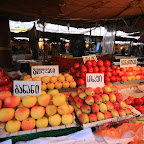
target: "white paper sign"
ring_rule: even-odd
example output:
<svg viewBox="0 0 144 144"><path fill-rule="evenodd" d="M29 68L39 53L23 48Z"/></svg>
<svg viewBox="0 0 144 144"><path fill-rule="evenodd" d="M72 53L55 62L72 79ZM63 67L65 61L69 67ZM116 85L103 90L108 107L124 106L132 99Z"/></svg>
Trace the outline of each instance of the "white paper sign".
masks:
<svg viewBox="0 0 144 144"><path fill-rule="evenodd" d="M136 67L137 65L137 59L135 58L131 59L120 59L120 65L121 69L123 67Z"/></svg>
<svg viewBox="0 0 144 144"><path fill-rule="evenodd" d="M15 96L20 96L21 97L27 95L35 95L36 96L41 95L41 81L19 81L15 80L13 83L13 92Z"/></svg>
<svg viewBox="0 0 144 144"><path fill-rule="evenodd" d="M59 74L59 66L57 65L47 65L43 66L32 66L31 69L31 74L32 78L37 77L50 76L50 77L53 76L57 76L58 78Z"/></svg>
<svg viewBox="0 0 144 144"><path fill-rule="evenodd" d="M84 63L88 60L93 60L97 61L97 59L96 55L93 55L89 56L82 56Z"/></svg>
<svg viewBox="0 0 144 144"><path fill-rule="evenodd" d="M104 74L99 73L95 74L91 73L86 73L86 87L90 87L94 88L99 87L104 87Z"/></svg>

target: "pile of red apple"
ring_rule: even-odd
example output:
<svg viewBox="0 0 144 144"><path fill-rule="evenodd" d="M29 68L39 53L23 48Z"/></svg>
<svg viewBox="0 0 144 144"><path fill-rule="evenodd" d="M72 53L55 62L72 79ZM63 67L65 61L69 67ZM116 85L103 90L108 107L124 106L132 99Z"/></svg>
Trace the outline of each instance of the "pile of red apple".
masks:
<svg viewBox="0 0 144 144"><path fill-rule="evenodd" d="M13 85L13 82L11 80L9 75L3 72L4 71L0 69L0 92L3 91L10 91Z"/></svg>
<svg viewBox="0 0 144 144"><path fill-rule="evenodd" d="M103 62L102 60L94 61L96 60L87 60L85 64L84 63L80 65L79 63L75 63L73 68L70 69L70 73L74 78L74 80L78 83L76 84L80 86L86 83L86 73L104 73L104 80L106 84L110 83L111 82L117 82L126 81L137 80L144 79L144 67L136 66L138 67L131 67L121 68L118 66L112 65L111 67L111 62L107 60Z"/></svg>
<svg viewBox="0 0 144 144"><path fill-rule="evenodd" d="M144 114L144 96L141 98L135 98L130 96L124 101L129 105L133 105L131 106L136 107L134 108L141 112L141 114Z"/></svg>
<svg viewBox="0 0 144 144"><path fill-rule="evenodd" d="M90 87L86 88L85 89L85 85L80 86L82 87L77 88L77 90L72 92L71 93L68 99L70 103L74 108L77 116L79 120L82 124L86 124L86 123L99 121L116 117L122 116L131 115L132 113L131 109L128 108L126 103L123 101L123 97L121 93L118 93L118 88L115 86L109 86L105 85L103 88L98 87L94 89Z"/></svg>

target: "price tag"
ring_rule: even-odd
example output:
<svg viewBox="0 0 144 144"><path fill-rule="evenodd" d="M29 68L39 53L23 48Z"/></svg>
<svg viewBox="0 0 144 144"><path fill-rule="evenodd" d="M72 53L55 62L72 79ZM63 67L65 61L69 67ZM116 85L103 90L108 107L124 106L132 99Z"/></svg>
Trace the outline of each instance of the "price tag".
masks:
<svg viewBox="0 0 144 144"><path fill-rule="evenodd" d="M15 96L20 96L21 97L27 95L35 95L36 96L41 95L41 81L14 81L13 84L13 92Z"/></svg>
<svg viewBox="0 0 144 144"><path fill-rule="evenodd" d="M50 77L53 76L57 76L58 78L59 74L59 66L57 65L48 65L44 66L32 66L31 69L31 74L32 78L37 77L50 76Z"/></svg>
<svg viewBox="0 0 144 144"><path fill-rule="evenodd" d="M137 65L137 59L135 58L131 59L120 59L120 65L121 69L123 67L136 67Z"/></svg>
<svg viewBox="0 0 144 144"><path fill-rule="evenodd" d="M89 56L82 56L84 63L88 60L93 60L97 61L97 59L96 55L93 55Z"/></svg>
<svg viewBox="0 0 144 144"><path fill-rule="evenodd" d="M97 73L97 74L90 73L86 73L86 87L90 87L94 88L99 87L104 87L104 74Z"/></svg>

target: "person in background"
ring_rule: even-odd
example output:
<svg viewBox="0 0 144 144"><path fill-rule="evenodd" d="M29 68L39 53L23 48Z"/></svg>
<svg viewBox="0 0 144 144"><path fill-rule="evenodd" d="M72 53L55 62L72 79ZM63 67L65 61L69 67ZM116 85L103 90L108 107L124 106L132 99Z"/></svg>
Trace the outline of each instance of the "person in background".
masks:
<svg viewBox="0 0 144 144"><path fill-rule="evenodd" d="M121 51L122 56L125 56L125 49L124 47Z"/></svg>

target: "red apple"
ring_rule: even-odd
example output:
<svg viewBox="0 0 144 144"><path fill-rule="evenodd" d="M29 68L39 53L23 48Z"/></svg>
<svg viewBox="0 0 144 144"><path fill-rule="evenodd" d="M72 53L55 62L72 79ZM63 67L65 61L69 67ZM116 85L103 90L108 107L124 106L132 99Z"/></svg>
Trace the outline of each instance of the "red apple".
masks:
<svg viewBox="0 0 144 144"><path fill-rule="evenodd" d="M96 87L94 91L96 95L97 94L102 95L103 93L103 89L100 87Z"/></svg>
<svg viewBox="0 0 144 144"><path fill-rule="evenodd" d="M99 94L95 94L93 97L96 104L101 104L102 102L102 98Z"/></svg>
<svg viewBox="0 0 144 144"><path fill-rule="evenodd" d="M87 67L83 65L81 67L81 72L82 72L86 73L87 71Z"/></svg>
<svg viewBox="0 0 144 144"><path fill-rule="evenodd" d="M125 100L126 104L131 105L133 101L131 99L127 99Z"/></svg>
<svg viewBox="0 0 144 144"><path fill-rule="evenodd" d="M92 61L91 60L87 60L85 64L87 67L92 67Z"/></svg>
<svg viewBox="0 0 144 144"><path fill-rule="evenodd" d="M91 107L92 113L96 113L99 112L99 108L98 104L94 103L91 105Z"/></svg>
<svg viewBox="0 0 144 144"><path fill-rule="evenodd" d="M77 71L73 68L70 68L70 70L71 74L75 74L76 72Z"/></svg>
<svg viewBox="0 0 144 144"><path fill-rule="evenodd" d="M96 114L93 113L89 115L89 121L92 122L96 122L97 121L97 117Z"/></svg>
<svg viewBox="0 0 144 144"><path fill-rule="evenodd" d="M81 108L84 103L84 100L82 99L78 99L76 102L77 107L80 108Z"/></svg>
<svg viewBox="0 0 144 144"><path fill-rule="evenodd" d="M104 66L109 67L111 66L111 62L108 60L107 59L104 63Z"/></svg>
<svg viewBox="0 0 144 144"><path fill-rule="evenodd" d="M141 99L143 100L143 104L144 102L144 95ZM133 98L133 97L132 96L132 98Z"/></svg>
<svg viewBox="0 0 144 144"><path fill-rule="evenodd" d="M99 69L100 72L105 72L105 66L100 66Z"/></svg>
<svg viewBox="0 0 144 144"><path fill-rule="evenodd" d="M137 142L131 141L127 144L137 144Z"/></svg>
<svg viewBox="0 0 144 144"><path fill-rule="evenodd" d="M115 70L117 67L118 66L112 65L112 69Z"/></svg>
<svg viewBox="0 0 144 144"><path fill-rule="evenodd" d="M100 72L99 71L99 67L98 66L94 66L93 68L93 72L96 73Z"/></svg>
<svg viewBox="0 0 144 144"><path fill-rule="evenodd" d="M117 78L116 80L116 76L113 76L110 78L111 82L116 82Z"/></svg>
<svg viewBox="0 0 144 144"><path fill-rule="evenodd" d="M118 94L118 88L115 86L111 86L112 93L116 94L117 92Z"/></svg>
<svg viewBox="0 0 144 144"><path fill-rule="evenodd" d="M83 113L79 115L79 120L82 124L86 124L89 123L89 118L87 114Z"/></svg>
<svg viewBox="0 0 144 144"><path fill-rule="evenodd" d="M119 73L115 70L113 70L112 73L113 76L115 76Z"/></svg>
<svg viewBox="0 0 144 144"><path fill-rule="evenodd" d="M77 85L81 86L82 85L85 83L83 79L78 79L77 81Z"/></svg>
<svg viewBox="0 0 144 144"><path fill-rule="evenodd" d="M93 73L93 69L90 65L88 68L88 73Z"/></svg>
<svg viewBox="0 0 144 144"><path fill-rule="evenodd" d="M77 94L74 98L74 101L77 102L80 98Z"/></svg>
<svg viewBox="0 0 144 144"><path fill-rule="evenodd" d="M119 82L121 81L121 78L118 76L116 76L116 81Z"/></svg>
<svg viewBox="0 0 144 144"><path fill-rule="evenodd" d="M109 119L112 118L112 114L111 113L107 111L108 112L104 113L104 115L105 119Z"/></svg>
<svg viewBox="0 0 144 144"><path fill-rule="evenodd" d="M127 79L127 76L122 76L121 79L123 81L127 81L128 77Z"/></svg>
<svg viewBox="0 0 144 144"><path fill-rule="evenodd" d="M75 63L74 66L75 69L78 69L80 67L79 63Z"/></svg>
<svg viewBox="0 0 144 144"><path fill-rule="evenodd" d="M117 93L115 94L116 96L116 100L119 102L123 100L123 95L121 93Z"/></svg>
<svg viewBox="0 0 144 144"><path fill-rule="evenodd" d="M98 63L94 60L92 60L92 65L94 68L97 64Z"/></svg>
<svg viewBox="0 0 144 144"><path fill-rule="evenodd" d="M80 76L80 78L85 79L86 77L86 73L81 73Z"/></svg>
<svg viewBox="0 0 144 144"><path fill-rule="evenodd" d="M69 102L73 100L73 98L70 94L68 98Z"/></svg>
<svg viewBox="0 0 144 144"><path fill-rule="evenodd" d="M120 71L118 75L121 77L124 76L124 72L122 71Z"/></svg>
<svg viewBox="0 0 144 144"><path fill-rule="evenodd" d="M120 107L120 105L117 101L113 103L115 109L118 110Z"/></svg>
<svg viewBox="0 0 144 144"><path fill-rule="evenodd" d="M111 77L112 75L112 73L108 71L106 73L105 71L105 76Z"/></svg>
<svg viewBox="0 0 144 144"><path fill-rule="evenodd" d="M111 67L107 67L105 68L107 72L108 71L111 72L112 71Z"/></svg>
<svg viewBox="0 0 144 144"><path fill-rule="evenodd" d="M119 68L121 69L119 70L124 72L126 70L123 68Z"/></svg>
<svg viewBox="0 0 144 144"><path fill-rule="evenodd" d="M107 76L104 77L104 82L107 83L111 82L110 81L110 78Z"/></svg>
<svg viewBox="0 0 144 144"><path fill-rule="evenodd" d="M142 105L143 104L143 100L140 98L136 98L134 99L134 103L137 107L137 105Z"/></svg>
<svg viewBox="0 0 144 144"><path fill-rule="evenodd" d="M3 75L3 71L4 70L0 69L0 77L4 76Z"/></svg>
<svg viewBox="0 0 144 144"><path fill-rule="evenodd" d="M98 67L103 66L103 61L102 60L98 60L97 62L97 66L100 66Z"/></svg>

